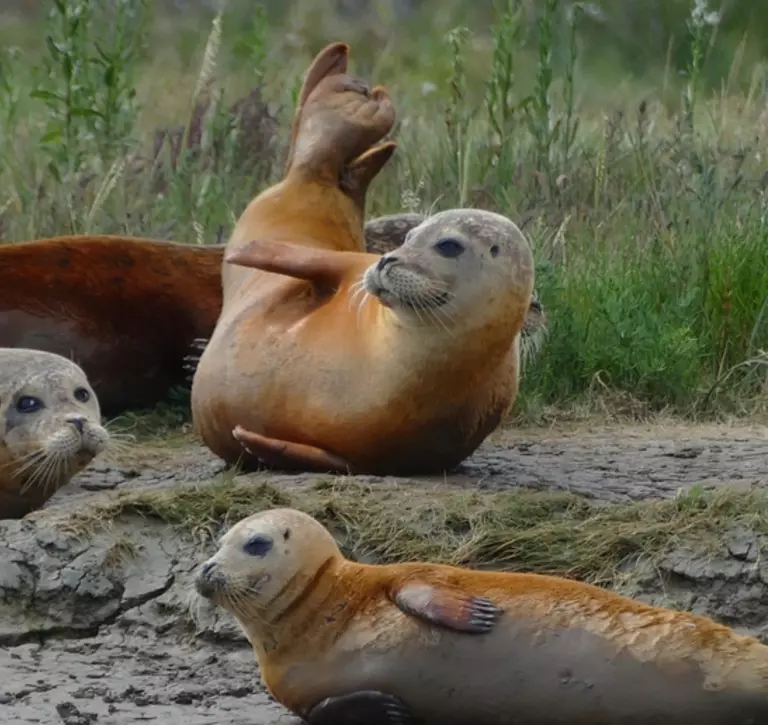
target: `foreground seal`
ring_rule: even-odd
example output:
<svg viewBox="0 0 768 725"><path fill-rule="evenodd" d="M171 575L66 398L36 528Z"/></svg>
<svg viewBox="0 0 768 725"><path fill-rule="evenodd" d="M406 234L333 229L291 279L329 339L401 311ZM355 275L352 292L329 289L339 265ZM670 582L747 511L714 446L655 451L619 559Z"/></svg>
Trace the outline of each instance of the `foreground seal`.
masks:
<svg viewBox="0 0 768 725"><path fill-rule="evenodd" d="M345 74L346 60L327 65L332 71L304 89L294 130L295 150L284 180L253 199L238 221L228 245L222 277L224 305L215 330L201 357L192 384L191 401L195 430L211 450L226 461L291 469L383 474L437 473L453 467L474 451L508 411L517 393L521 330L529 308L533 283L533 261L525 238L510 220L488 211L454 210L434 215L409 232L401 248L381 256L364 252L362 197L350 198L337 185L343 169L364 166L378 170L391 154L395 144L372 145L394 124L394 111L384 89L370 89Z"/></svg>
<svg viewBox="0 0 768 725"><path fill-rule="evenodd" d="M59 355L30 349L0 349L0 518L19 518L40 507L57 491L107 447L109 435L102 426L99 402L84 372L79 366Z"/></svg>
<svg viewBox="0 0 768 725"><path fill-rule="evenodd" d="M292 509L274 509L245 518L223 536L218 551L199 568L196 591L233 615L252 644L264 685L280 703L312 725L359 723L382 725L754 725L768 722L768 647L699 615L649 606L592 585L550 576L480 571L426 563L364 565L345 560L331 534L312 517Z"/></svg>

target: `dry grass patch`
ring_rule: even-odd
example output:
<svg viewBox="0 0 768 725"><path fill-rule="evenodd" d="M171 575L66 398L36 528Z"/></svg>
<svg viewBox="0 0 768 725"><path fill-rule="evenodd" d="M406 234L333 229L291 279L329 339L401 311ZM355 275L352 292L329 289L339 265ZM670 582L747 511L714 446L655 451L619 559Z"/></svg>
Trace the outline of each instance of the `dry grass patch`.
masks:
<svg viewBox="0 0 768 725"><path fill-rule="evenodd" d="M263 480L247 482L226 475L205 485L160 491L128 490L78 513L69 524L82 535L121 516L137 515L161 520L199 540L210 541L235 522L255 512L272 507L292 506L315 516L334 533L346 554L354 559L384 563L411 560L429 560L475 567L557 574L609 586L638 561L660 561L668 552L687 546L706 553L718 551L732 530L768 534L768 493L722 487L713 493L696 488L672 500L606 506L569 493L542 493L519 490L493 493L426 488L389 484L366 485L344 479L317 479L304 489L280 489Z"/></svg>

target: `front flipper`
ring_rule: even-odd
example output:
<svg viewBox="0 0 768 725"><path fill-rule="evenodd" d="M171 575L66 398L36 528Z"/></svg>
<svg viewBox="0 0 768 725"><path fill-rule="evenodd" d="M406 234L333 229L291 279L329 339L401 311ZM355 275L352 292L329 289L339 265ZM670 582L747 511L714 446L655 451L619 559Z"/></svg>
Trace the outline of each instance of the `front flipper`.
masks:
<svg viewBox="0 0 768 725"><path fill-rule="evenodd" d="M287 470L296 470L329 473L336 473L347 474L351 473L351 465L343 458L317 447L266 437L237 426L233 431L233 437L239 442L247 452L264 462L267 466Z"/></svg>
<svg viewBox="0 0 768 725"><path fill-rule="evenodd" d="M337 287L345 278L368 265L371 261L365 253L328 250L291 242L255 240L228 251L224 262L310 281L316 284Z"/></svg>
<svg viewBox="0 0 768 725"><path fill-rule="evenodd" d="M460 632L475 634L483 634L491 631L504 611L486 597L475 596L460 589L446 584L431 584L425 581L409 581L390 590L390 596L397 606L406 613L438 626Z"/></svg>
<svg viewBox="0 0 768 725"><path fill-rule="evenodd" d="M371 690L361 691L340 696L327 698L311 709L306 721L310 725L417 725L418 721L398 697Z"/></svg>

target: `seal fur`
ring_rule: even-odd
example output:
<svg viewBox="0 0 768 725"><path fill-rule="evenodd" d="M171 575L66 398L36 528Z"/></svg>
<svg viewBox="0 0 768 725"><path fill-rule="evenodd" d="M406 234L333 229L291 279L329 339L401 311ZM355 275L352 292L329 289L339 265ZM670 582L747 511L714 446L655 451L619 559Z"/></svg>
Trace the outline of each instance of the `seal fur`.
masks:
<svg viewBox="0 0 768 725"><path fill-rule="evenodd" d="M221 272L226 244L201 245L110 235L74 235L0 245L0 347L24 347L73 357L86 371L106 415L111 416L129 409L151 407L167 397L172 388L189 385L201 352L213 332L221 310ZM364 227L367 250L377 254L400 247L408 231L425 219L421 215L405 213L370 219ZM534 298L523 329L523 350L538 351L547 318Z"/></svg>
<svg viewBox="0 0 768 725"><path fill-rule="evenodd" d="M498 424L516 396L519 368L519 336L531 299L534 266L525 238L510 220L490 212L459 210L437 214L409 232L403 247L380 257L363 251L363 191L394 150L392 142L373 146L394 124L394 111L384 89L372 89L345 74L346 61L324 62L325 52L346 56L346 45L319 53L314 65L334 70L320 79L311 67L300 97L291 162L283 180L254 198L237 222L224 257L222 314L195 371L191 395L194 429L213 452L229 462L308 470L402 474L442 472L467 457ZM345 168L364 169L355 195L343 192L337 183ZM460 245L462 256L442 254L441 248Z"/></svg>
<svg viewBox="0 0 768 725"><path fill-rule="evenodd" d="M106 415L153 406L177 387L190 383L202 352L210 338L222 308L221 269L226 245L195 245L140 238L100 235L51 238L0 246L0 347L29 347L70 357L85 369ZM363 82L344 76L348 47L342 43L335 43L322 50L308 72L293 125L292 144L286 168L290 169L302 119L312 125L314 119L303 110L312 91L329 73L368 92ZM385 143L369 149L342 166L336 186L352 201L355 216L362 218L366 188L394 149L394 144ZM391 251L402 244L406 234L425 217L407 212L367 221L364 228L365 247L376 254ZM533 298L521 339L524 353L538 350L546 324L538 301ZM364 133L359 139L361 149L367 142Z"/></svg>
<svg viewBox="0 0 768 725"><path fill-rule="evenodd" d="M250 516L233 526L222 538L216 553L199 567L195 583L198 593L233 615L252 644L264 685L280 703L312 725L352 722L435 725L680 725L754 725L768 721L768 647L707 618L680 611L654 607L581 582L543 575L484 571L427 563L367 565L345 560L331 534L312 517L292 509L273 509Z"/></svg>
<svg viewBox="0 0 768 725"><path fill-rule="evenodd" d="M99 402L83 370L73 362L59 355L30 349L0 349L0 518L20 518L41 506L107 447L110 436L102 426Z"/></svg>
<svg viewBox="0 0 768 725"><path fill-rule="evenodd" d="M403 244L408 233L427 219L426 215L413 212L406 212L384 216L369 220L365 226L366 248L368 252L382 255L393 251ZM548 330L547 325L547 315L535 289L534 289L521 334L521 357L526 365L531 364L541 350L546 340Z"/></svg>
<svg viewBox="0 0 768 725"><path fill-rule="evenodd" d="M149 407L166 397L171 388L185 381L184 359L195 339L208 337L217 320L221 303L220 273L223 250L197 245L105 235L97 236L60 237L0 246L0 346L38 349L71 358L83 368L99 398L105 416L127 409Z"/></svg>
<svg viewBox="0 0 768 725"><path fill-rule="evenodd" d="M506 414L516 397L519 373L519 341L534 282L530 249L514 223L491 212L461 209L438 213L410 232L404 246L384 256L312 248L293 243L255 241L227 255L230 261L281 274L268 288L265 277L254 278L250 296L241 295L204 352L197 374L210 395L205 404L192 390L193 412L199 434L216 455L232 460L240 454L229 430L255 458L278 468L400 475L438 473L453 467L475 450ZM461 247L458 256L443 256L447 244Z"/></svg>

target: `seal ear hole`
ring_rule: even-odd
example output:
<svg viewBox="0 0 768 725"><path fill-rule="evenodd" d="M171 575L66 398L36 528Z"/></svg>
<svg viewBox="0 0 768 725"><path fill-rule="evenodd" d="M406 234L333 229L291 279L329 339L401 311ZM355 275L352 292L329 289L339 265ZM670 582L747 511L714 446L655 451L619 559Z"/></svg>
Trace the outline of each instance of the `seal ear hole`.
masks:
<svg viewBox="0 0 768 725"><path fill-rule="evenodd" d="M243 547L244 552L249 555L260 557L264 556L272 549L273 543L272 539L263 535L255 535L246 541Z"/></svg>
<svg viewBox="0 0 768 725"><path fill-rule="evenodd" d="M291 534L290 529L286 529L283 533L283 538L286 542L289 539Z"/></svg>
<svg viewBox="0 0 768 725"><path fill-rule="evenodd" d="M435 244L435 248L440 255L447 258L455 258L461 255L465 251L465 247L459 240L452 238L443 238Z"/></svg>
<svg viewBox="0 0 768 725"><path fill-rule="evenodd" d="M22 396L17 400L15 408L17 412L26 414L35 412L44 408L45 407L43 402L40 398L33 396Z"/></svg>
<svg viewBox="0 0 768 725"><path fill-rule="evenodd" d="M490 249L490 253L492 257L496 257L499 253L499 249L498 245L492 245Z"/></svg>
<svg viewBox="0 0 768 725"><path fill-rule="evenodd" d="M85 403L89 401L91 396L89 391L83 387L78 387L74 392L74 397L78 402Z"/></svg>

